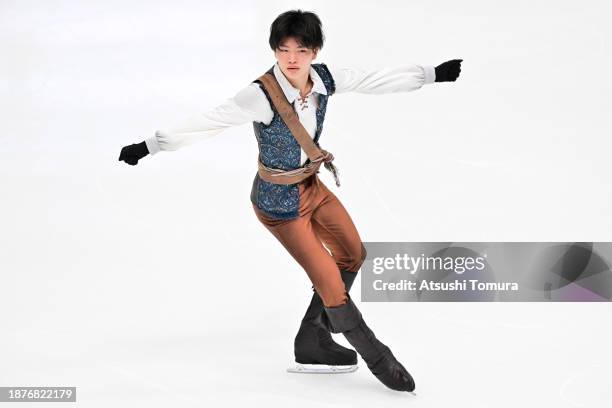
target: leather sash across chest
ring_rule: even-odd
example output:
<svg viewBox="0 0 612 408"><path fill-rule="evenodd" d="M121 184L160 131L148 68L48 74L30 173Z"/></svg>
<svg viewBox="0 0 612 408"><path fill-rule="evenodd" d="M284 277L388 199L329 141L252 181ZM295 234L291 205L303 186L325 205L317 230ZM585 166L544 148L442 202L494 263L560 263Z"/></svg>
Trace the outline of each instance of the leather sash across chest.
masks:
<svg viewBox="0 0 612 408"><path fill-rule="evenodd" d="M287 99L273 74L266 73L258 78L264 86L280 116L310 160L310 162L294 170L289 171L267 167L262 163L260 158L258 158L258 173L261 179L268 182L276 184L291 184L298 183L318 172L321 165L322 164L331 172L338 187L340 186L337 168L333 164L334 156L329 152L318 147L314 142L300 121L292 106Z"/></svg>

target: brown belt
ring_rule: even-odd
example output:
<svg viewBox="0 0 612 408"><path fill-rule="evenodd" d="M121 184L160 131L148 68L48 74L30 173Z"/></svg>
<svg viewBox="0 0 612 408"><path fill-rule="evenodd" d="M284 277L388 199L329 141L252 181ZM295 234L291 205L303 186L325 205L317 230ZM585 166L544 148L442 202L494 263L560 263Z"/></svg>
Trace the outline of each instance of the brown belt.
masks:
<svg viewBox="0 0 612 408"><path fill-rule="evenodd" d="M320 149L323 155L316 159L297 169L288 171L267 167L258 159L258 171L260 178L268 182L276 184L294 184L300 182L314 174L318 173L321 164L324 164L327 169L332 172L337 186L340 186L337 168L331 163L334 159L333 155L329 152L323 149Z"/></svg>

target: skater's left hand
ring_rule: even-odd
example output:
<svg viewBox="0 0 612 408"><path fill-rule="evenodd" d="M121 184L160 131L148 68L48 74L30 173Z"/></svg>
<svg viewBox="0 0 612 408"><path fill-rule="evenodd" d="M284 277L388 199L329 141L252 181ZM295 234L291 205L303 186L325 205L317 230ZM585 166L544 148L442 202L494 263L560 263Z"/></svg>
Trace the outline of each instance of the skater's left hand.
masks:
<svg viewBox="0 0 612 408"><path fill-rule="evenodd" d="M123 161L132 166L137 165L138 161L149 154L149 151L146 145L146 142L142 142L137 144L133 144L123 147L120 152L119 161Z"/></svg>
<svg viewBox="0 0 612 408"><path fill-rule="evenodd" d="M442 82L455 81L458 77L461 70L460 64L464 60L460 59L453 59L445 62L435 67L435 82Z"/></svg>

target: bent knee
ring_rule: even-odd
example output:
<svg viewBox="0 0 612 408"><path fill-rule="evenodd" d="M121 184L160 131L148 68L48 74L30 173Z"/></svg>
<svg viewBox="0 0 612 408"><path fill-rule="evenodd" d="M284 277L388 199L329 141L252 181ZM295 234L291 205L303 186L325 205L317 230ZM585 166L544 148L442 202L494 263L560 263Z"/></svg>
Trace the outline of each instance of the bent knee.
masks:
<svg viewBox="0 0 612 408"><path fill-rule="evenodd" d="M366 259L367 253L365 246L360 242L360 249L352 254L348 260L340 265L339 264L339 268L348 271L357 273Z"/></svg>

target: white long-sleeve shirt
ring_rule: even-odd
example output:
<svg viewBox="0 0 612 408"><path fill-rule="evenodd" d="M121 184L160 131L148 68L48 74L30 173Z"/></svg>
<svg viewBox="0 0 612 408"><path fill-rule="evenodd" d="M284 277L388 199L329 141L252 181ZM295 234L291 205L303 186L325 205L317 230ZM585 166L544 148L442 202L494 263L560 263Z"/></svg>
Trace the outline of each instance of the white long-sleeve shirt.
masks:
<svg viewBox="0 0 612 408"><path fill-rule="evenodd" d="M273 111L264 93L257 83L252 83L239 91L236 95L204 113L192 116L177 127L157 130L154 136L145 140L150 155L161 151L173 151L185 145L217 135L227 128L255 121L268 125L273 120ZM335 93L356 92L374 94L381 94L412 91L435 81L435 70L433 66L407 65L371 71L344 68L334 69L328 66L335 83ZM310 74L313 86L303 102L299 100L299 90L293 87L281 71L279 65L275 64L273 71L288 101L294 105L300 121L311 137L315 136L317 99L315 94L328 94L318 73L311 67ZM301 162L305 162L308 156L302 149Z"/></svg>

